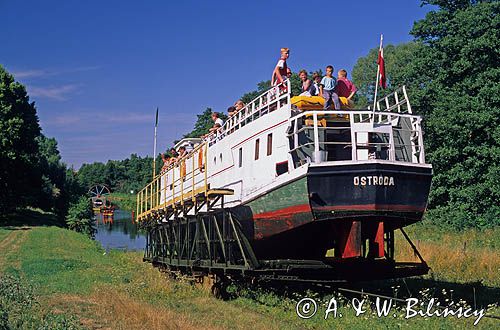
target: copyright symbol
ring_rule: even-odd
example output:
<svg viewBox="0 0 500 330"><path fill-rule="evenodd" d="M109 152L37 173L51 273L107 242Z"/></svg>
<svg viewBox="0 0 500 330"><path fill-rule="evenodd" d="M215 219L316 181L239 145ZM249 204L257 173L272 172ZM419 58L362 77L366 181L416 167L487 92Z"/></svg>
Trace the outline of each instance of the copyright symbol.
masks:
<svg viewBox="0 0 500 330"><path fill-rule="evenodd" d="M316 314L317 310L317 306L316 301L310 298L303 298L297 303L296 308L296 313L300 318L304 319L308 319L312 317Z"/></svg>

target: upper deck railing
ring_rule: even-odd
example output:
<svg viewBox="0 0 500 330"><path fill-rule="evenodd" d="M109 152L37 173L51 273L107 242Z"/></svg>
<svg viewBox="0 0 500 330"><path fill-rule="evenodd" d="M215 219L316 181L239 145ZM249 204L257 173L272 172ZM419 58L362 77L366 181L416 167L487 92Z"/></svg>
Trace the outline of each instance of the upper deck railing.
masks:
<svg viewBox="0 0 500 330"><path fill-rule="evenodd" d="M290 141L290 153L295 167L308 163L321 163L333 161L360 161L377 159L400 162L419 164L425 164L425 157L421 121L421 117L406 113L362 110L307 110L290 117L290 124L287 136Z"/></svg>
<svg viewBox="0 0 500 330"><path fill-rule="evenodd" d="M308 162L319 163L326 161L356 161L374 159L383 159L393 161L424 164L425 160L421 122L421 117L413 115L406 88L402 86L376 102L376 109L356 110L292 110L288 135L292 142L290 150L295 167Z"/></svg>
<svg viewBox="0 0 500 330"><path fill-rule="evenodd" d="M278 109L287 104L290 104L291 88L290 80L286 79L284 82L272 87L260 95L226 120L226 121L222 127L208 135L206 138L211 145L224 138L249 123L265 115Z"/></svg>
<svg viewBox="0 0 500 330"><path fill-rule="evenodd" d="M393 92L382 98L377 100L375 110L378 111L385 111L392 112L405 113L412 114L412 111L407 92L406 88L403 84L403 86L397 89ZM370 106L367 109L372 110Z"/></svg>

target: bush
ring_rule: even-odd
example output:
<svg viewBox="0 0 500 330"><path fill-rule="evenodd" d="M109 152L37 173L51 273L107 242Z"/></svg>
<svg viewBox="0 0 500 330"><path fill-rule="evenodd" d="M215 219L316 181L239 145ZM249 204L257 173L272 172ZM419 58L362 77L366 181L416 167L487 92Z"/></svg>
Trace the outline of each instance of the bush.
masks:
<svg viewBox="0 0 500 330"><path fill-rule="evenodd" d="M81 196L76 203L71 204L66 218L66 222L69 229L85 234L90 237L94 236L96 230L93 223L92 216L93 216L91 203L87 197Z"/></svg>
<svg viewBox="0 0 500 330"><path fill-rule="evenodd" d="M33 287L19 278L11 276L4 275L0 277L0 329L66 329L70 330L75 329L81 329L77 321L74 317L70 317L61 314L43 313L34 293Z"/></svg>

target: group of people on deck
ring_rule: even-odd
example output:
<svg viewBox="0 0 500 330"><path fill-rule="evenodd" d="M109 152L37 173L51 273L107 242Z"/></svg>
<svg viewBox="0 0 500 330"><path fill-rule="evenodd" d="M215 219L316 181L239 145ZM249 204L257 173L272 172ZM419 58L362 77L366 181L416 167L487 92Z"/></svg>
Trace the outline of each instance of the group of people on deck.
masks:
<svg viewBox="0 0 500 330"><path fill-rule="evenodd" d="M300 70L299 75L302 82L301 91L301 96L322 96L325 100L323 109L328 109L333 102L334 110L340 110L340 104L339 97L344 98L345 106L352 107L352 98L355 94L357 90L355 86L347 77L347 71L344 69L339 70L336 77L334 77L334 67L329 64L326 68L326 75L322 77L317 73L313 73L312 80L308 78L307 70ZM286 62L289 56L289 48L281 48L281 56L273 72L270 85L275 86L281 84L291 76L291 71Z"/></svg>
<svg viewBox="0 0 500 330"><path fill-rule="evenodd" d="M162 153L161 156L163 163L163 167L162 165L161 172L162 172L166 171L170 166L175 164L183 157L187 154L185 146L180 146L177 151L173 146L170 150L170 154L166 154Z"/></svg>
<svg viewBox="0 0 500 330"><path fill-rule="evenodd" d="M357 90L355 86L347 77L347 71L344 69L339 70L335 78L333 66L329 65L326 68L326 73L323 77L317 73L312 73L312 79L309 79L307 71L303 69L299 72L299 77L301 81L301 92L300 96L320 96L324 98L324 109L328 109L333 104L335 110L341 109L341 104L348 107L352 107L352 98L355 94ZM281 48L281 56L272 74L271 83L272 86L281 85L292 76L292 72L286 62L289 57L289 48ZM166 170L169 166L175 164L183 157L187 154L185 146L180 146L177 152L175 148L170 148L170 155L161 154L163 164L162 171ZM200 137L204 138L220 129L225 123L218 112L214 112L210 115L214 123L207 133ZM233 116L246 106L242 100L237 100L234 105L229 107L227 110L229 117Z"/></svg>
<svg viewBox="0 0 500 330"><path fill-rule="evenodd" d="M339 70L336 78L334 75L334 67L329 64L326 68L326 73L323 77L315 72L310 80L307 71L303 69L299 73L299 77L302 83L301 88L301 96L320 96L324 98L324 109L328 109L333 104L335 110L341 109L341 104L351 109L353 103L352 99L357 91L356 87L347 77L347 71L344 69ZM289 48L281 48L281 56L272 74L271 83L272 86L280 85L292 76L292 71L287 65L287 60L289 56ZM220 117L219 113L215 112L211 114L214 122L213 127L209 129L208 134L202 136L203 139L210 134L217 131L224 123ZM244 108L246 104L241 100L237 100L235 104L227 109L229 118L234 115Z"/></svg>

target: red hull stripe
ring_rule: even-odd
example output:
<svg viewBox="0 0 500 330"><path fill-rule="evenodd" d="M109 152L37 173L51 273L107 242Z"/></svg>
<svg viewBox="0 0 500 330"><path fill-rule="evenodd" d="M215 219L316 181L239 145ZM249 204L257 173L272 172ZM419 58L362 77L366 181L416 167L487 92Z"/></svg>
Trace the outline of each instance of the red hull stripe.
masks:
<svg viewBox="0 0 500 330"><path fill-rule="evenodd" d="M314 210L321 211L358 211L356 210L365 211L401 211L420 212L424 211L426 207L422 207L407 205L380 204L363 204L359 205L350 205L330 206L314 207Z"/></svg>
<svg viewBox="0 0 500 330"><path fill-rule="evenodd" d="M314 210L319 211L401 211L418 212L422 212L426 209L424 208L405 205L392 205L370 204L364 204L360 205L351 205L333 206L315 207ZM306 213L311 211L309 204L302 204L273 211L265 212L253 215L253 219L272 219L288 217L298 213Z"/></svg>
<svg viewBox="0 0 500 330"><path fill-rule="evenodd" d="M297 205L277 210L273 211L265 212L258 214L254 214L253 216L254 220L257 219L274 219L278 218L289 217L295 214L300 213L306 213L311 211L309 204L304 204L300 205Z"/></svg>

